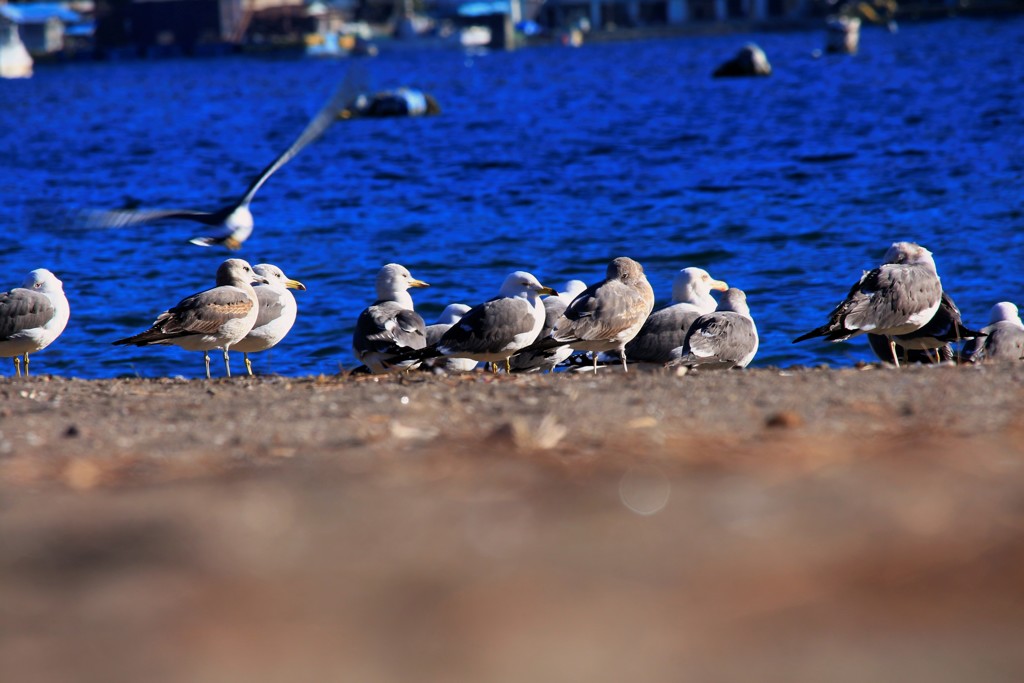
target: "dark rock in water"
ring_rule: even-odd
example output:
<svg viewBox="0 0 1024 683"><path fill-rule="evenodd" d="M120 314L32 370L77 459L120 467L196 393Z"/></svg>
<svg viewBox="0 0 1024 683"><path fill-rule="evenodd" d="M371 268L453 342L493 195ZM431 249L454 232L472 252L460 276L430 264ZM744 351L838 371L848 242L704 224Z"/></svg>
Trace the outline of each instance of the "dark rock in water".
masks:
<svg viewBox="0 0 1024 683"><path fill-rule="evenodd" d="M858 50L861 21L859 17L830 17L826 24L826 52L834 54L856 54Z"/></svg>
<svg viewBox="0 0 1024 683"><path fill-rule="evenodd" d="M771 75L772 70L764 51L755 44L749 43L740 50L735 57L719 66L713 73L713 77L764 76Z"/></svg>

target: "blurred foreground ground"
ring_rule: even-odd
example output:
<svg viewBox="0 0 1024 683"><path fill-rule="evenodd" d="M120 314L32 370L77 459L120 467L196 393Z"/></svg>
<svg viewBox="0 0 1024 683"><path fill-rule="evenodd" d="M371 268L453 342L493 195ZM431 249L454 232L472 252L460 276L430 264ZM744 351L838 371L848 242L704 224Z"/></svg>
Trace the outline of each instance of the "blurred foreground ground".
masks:
<svg viewBox="0 0 1024 683"><path fill-rule="evenodd" d="M752 371L711 374L610 373L600 376L247 379L204 381L0 379L0 679L19 682L524 681L1024 681L1024 368L916 368L904 369Z"/></svg>

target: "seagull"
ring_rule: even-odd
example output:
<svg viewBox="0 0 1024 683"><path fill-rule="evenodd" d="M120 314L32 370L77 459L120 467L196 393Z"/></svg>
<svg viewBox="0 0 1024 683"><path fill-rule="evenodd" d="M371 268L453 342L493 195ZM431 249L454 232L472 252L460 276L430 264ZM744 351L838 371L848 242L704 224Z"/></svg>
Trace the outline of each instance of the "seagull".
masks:
<svg viewBox="0 0 1024 683"><path fill-rule="evenodd" d="M288 278L280 268L274 265L265 263L253 266L253 272L268 280L268 284L260 284L254 287L258 301L258 313L253 328L242 340L234 344L234 350L243 352L246 369L249 375L253 376L252 366L247 353L268 350L280 342L288 333L294 324L297 313L297 305L294 297L288 289L306 290L305 285L296 280Z"/></svg>
<svg viewBox="0 0 1024 683"><path fill-rule="evenodd" d="M70 308L62 287L62 283L50 270L39 268L30 272L19 287L0 294L0 357L13 357L17 377L21 375L21 355L24 360L24 376L29 377L29 354L44 349L61 335L69 320Z"/></svg>
<svg viewBox="0 0 1024 683"><path fill-rule="evenodd" d="M745 292L736 288L727 288L716 311L698 317L690 327L677 358L671 361L668 365L693 367L698 366L711 369L724 368L745 368L756 354L759 343L758 333L748 307Z"/></svg>
<svg viewBox="0 0 1024 683"><path fill-rule="evenodd" d="M518 372L551 371L575 352L570 345L561 345L553 348L541 349L526 348L511 358L510 365L512 370ZM555 324L572 300L586 289L586 284L580 280L569 280L557 295L546 297L543 301L545 312L545 321L542 330L538 336L538 340L542 340L549 336Z"/></svg>
<svg viewBox="0 0 1024 683"><path fill-rule="evenodd" d="M223 262L217 270L215 287L184 298L174 307L160 314L150 329L136 335L115 341L114 345L129 345L144 346L156 344L175 345L187 351L203 351L207 379L211 378L209 350L222 348L226 374L230 378L229 349L244 338L252 329L258 317L258 298L251 282L269 284L268 278L255 274L249 263L241 259L233 258Z"/></svg>
<svg viewBox="0 0 1024 683"><path fill-rule="evenodd" d="M310 122L292 145L277 157L256 176L242 195L232 203L215 211L201 211L185 209L119 210L94 213L90 218L90 224L111 228L121 228L168 219L181 219L197 222L216 230L209 235L192 238L190 243L201 246L222 245L231 251L238 250L253 231L254 221L250 206L254 196L270 176L301 152L306 146L317 139L336 120L338 113L353 101L363 89L362 83L364 76L361 68L352 67L336 93Z"/></svg>
<svg viewBox="0 0 1024 683"><path fill-rule="evenodd" d="M575 349L594 352L594 371L597 371L597 351L618 351L624 370L628 370L626 362L625 345L636 336L653 309L654 293L646 278L642 265L629 257L618 257L608 264L605 279L589 287L576 297L557 321L551 334L541 345L555 346L566 343Z"/></svg>
<svg viewBox="0 0 1024 683"><path fill-rule="evenodd" d="M472 308L433 345L403 356L415 359L443 356L451 358L466 358L493 364L495 371L499 362L505 362L506 372L510 371L509 359L516 353L533 343L539 335L545 321L545 311L540 295L557 295L554 289L543 286L534 275L524 271L515 271L506 277L497 296Z"/></svg>
<svg viewBox="0 0 1024 683"><path fill-rule="evenodd" d="M421 316L415 312L409 288L429 287L427 283L413 277L407 268L394 262L382 267L376 277L377 300L360 314L353 335L353 350L358 360L368 367L372 373L379 374L408 369L415 366L418 362L393 360L404 351L422 349L426 344L425 324Z"/></svg>
<svg viewBox="0 0 1024 683"><path fill-rule="evenodd" d="M870 333L886 336L889 340L891 354L897 367L899 366L895 350L895 337L908 334L922 328L933 318L941 303L942 287L931 252L916 244L908 242L895 242L888 250L882 265L862 275L858 283L852 287L846 299L833 310L826 324L794 339L794 343L815 337L822 337L834 342L844 341L859 334Z"/></svg>
<svg viewBox="0 0 1024 683"><path fill-rule="evenodd" d="M710 294L711 290L725 291L729 288L726 282L714 279L705 269L689 267L679 271L673 280L672 295L672 304L652 313L635 338L626 345L625 349L627 358L632 361L641 361L664 364L673 359L673 350L677 350L682 346L691 325L699 316L715 311L718 304Z"/></svg>
<svg viewBox="0 0 1024 683"><path fill-rule="evenodd" d="M468 305L460 303L454 303L447 306L435 322L426 326L426 343L428 347L440 341L441 337L472 308ZM429 368L449 372L469 372L476 368L477 361L467 358L449 358L439 357L425 360L423 365Z"/></svg>
<svg viewBox="0 0 1024 683"><path fill-rule="evenodd" d="M1021 319L1018 307L1011 302L1005 301L996 304L990 311L990 324L982 329L987 336L976 339L973 343L976 349L971 356L971 361L977 363L1010 362L1024 360L1024 323Z"/></svg>
<svg viewBox="0 0 1024 683"><path fill-rule="evenodd" d="M928 323L914 332L893 337L898 351L902 351L902 356L909 362L939 362L945 360L952 360L954 356L950 343L974 339L985 334L965 327L962 322L960 311L949 295L943 290L939 308ZM868 333L868 341L876 355L884 362L892 362L888 339L881 335ZM931 353L934 349L936 358L932 361Z"/></svg>

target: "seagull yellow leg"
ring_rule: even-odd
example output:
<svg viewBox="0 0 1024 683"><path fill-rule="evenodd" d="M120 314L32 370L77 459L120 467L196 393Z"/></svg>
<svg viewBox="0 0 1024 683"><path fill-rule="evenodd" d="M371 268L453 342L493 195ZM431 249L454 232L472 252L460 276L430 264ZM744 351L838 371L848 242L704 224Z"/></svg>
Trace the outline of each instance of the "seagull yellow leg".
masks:
<svg viewBox="0 0 1024 683"><path fill-rule="evenodd" d="M890 338L889 340L890 348L893 360L896 368L900 368L900 364L897 355L896 348L896 344L894 340Z"/></svg>
<svg viewBox="0 0 1024 683"><path fill-rule="evenodd" d="M248 357L247 353L243 352L244 362L249 376L254 376L251 363Z"/></svg>
<svg viewBox="0 0 1024 683"><path fill-rule="evenodd" d="M210 361L209 356L207 351L203 352L206 372L206 377L208 380L211 379L210 366Z"/></svg>
<svg viewBox="0 0 1024 683"><path fill-rule="evenodd" d="M16 376L21 377L21 361L19 356L15 355L13 359L16 371Z"/></svg>
<svg viewBox="0 0 1024 683"><path fill-rule="evenodd" d="M623 347L619 351L620 356L623 366L624 372L628 372L628 369L626 355Z"/></svg>
<svg viewBox="0 0 1024 683"><path fill-rule="evenodd" d="M223 355L227 377L231 377L231 373L230 369L229 360L228 348L226 346L223 351Z"/></svg>
<svg viewBox="0 0 1024 683"><path fill-rule="evenodd" d="M24 376L29 378L29 354L25 352L24 357Z"/></svg>
<svg viewBox="0 0 1024 683"><path fill-rule="evenodd" d="M506 370L506 374L511 374L510 357L507 357L505 361Z"/></svg>

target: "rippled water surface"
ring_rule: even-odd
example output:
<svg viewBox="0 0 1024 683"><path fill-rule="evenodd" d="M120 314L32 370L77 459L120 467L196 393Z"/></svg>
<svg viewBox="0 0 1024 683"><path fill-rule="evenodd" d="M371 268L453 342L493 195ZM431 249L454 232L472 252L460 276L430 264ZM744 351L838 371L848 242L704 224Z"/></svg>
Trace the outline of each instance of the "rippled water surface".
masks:
<svg viewBox="0 0 1024 683"><path fill-rule="evenodd" d="M661 303L668 299L672 275L694 264L746 291L763 340L754 365L847 364L871 357L866 342L790 344L791 338L821 323L863 270L877 265L891 241L915 240L933 250L944 283L972 325L984 325L992 303L1006 299L1024 303L1024 61L1024 19L994 19L905 24L897 35L867 27L857 57L812 57L824 40L821 31L685 38L473 55L439 49L387 51L367 64L376 89L415 85L436 94L445 112L434 119L341 122L264 185L253 205L257 229L239 254L253 263L273 262L307 285L294 331L277 349L253 358L258 370L297 376L351 367L350 331L361 309L374 299L373 276L382 264L397 260L434 286L415 292L418 309L429 321L450 301L475 303L493 295L508 271L525 268L556 288L568 279L599 280L610 257L628 254L643 263ZM182 297L211 285L215 269L227 252L189 246L192 224L165 224L122 231L82 230L79 211L125 206L215 208L242 193L250 178L292 140L344 76L347 62L291 58L233 58L41 66L29 81L0 81L0 209L2 290L18 284L29 269L48 266L64 280L73 315L64 337L35 358L37 371L88 377L202 375L200 354L160 347L139 349L110 346L112 340L140 331ZM749 39L763 46L776 72L769 79L714 81L709 72Z"/></svg>

